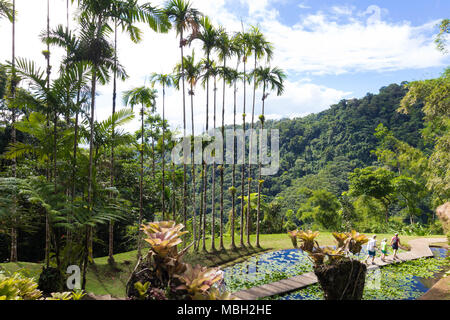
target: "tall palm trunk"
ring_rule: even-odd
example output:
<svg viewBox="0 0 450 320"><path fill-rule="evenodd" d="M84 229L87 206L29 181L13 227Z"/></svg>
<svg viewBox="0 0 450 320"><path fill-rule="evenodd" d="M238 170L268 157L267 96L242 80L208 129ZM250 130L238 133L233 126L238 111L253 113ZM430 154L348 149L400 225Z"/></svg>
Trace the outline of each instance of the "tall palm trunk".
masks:
<svg viewBox="0 0 450 320"><path fill-rule="evenodd" d="M262 163L261 165L261 160L259 157L258 164L259 168L258 169L259 173L258 174L258 190L257 211L257 216L256 237L256 245L259 249L260 245L259 239L260 231L260 206L261 194L262 182L261 169ZM264 81L263 90L262 102L261 123L261 135L264 128L264 110L265 100L266 96L265 95L266 84ZM262 149L260 144L260 153Z"/></svg>
<svg viewBox="0 0 450 320"><path fill-rule="evenodd" d="M183 137L186 138L186 121L185 98L185 85L184 64L183 41L183 30L181 30L180 35L180 45L181 59L182 75L183 105ZM183 161L183 220L185 227L187 224L187 173L187 169L185 161Z"/></svg>
<svg viewBox="0 0 450 320"><path fill-rule="evenodd" d="M222 146L222 164L220 174L220 239L219 250L224 250L223 235L223 223L224 201L224 182L225 154L224 141L225 143L225 119L224 121L225 113L225 94L226 86L225 75L223 78L223 90L222 113L222 123L221 132L223 141ZM226 57L224 57L223 71L226 67Z"/></svg>
<svg viewBox="0 0 450 320"><path fill-rule="evenodd" d="M237 94L237 78L234 81L234 101L233 124L233 153L232 176L232 205L231 228L231 248L234 249L235 247L235 228L236 206L236 190L235 186L236 180L236 159L237 159L235 147L236 143L236 116ZM237 72L239 64L239 58L238 60L236 70Z"/></svg>
<svg viewBox="0 0 450 320"><path fill-rule="evenodd" d="M12 67L11 90L11 98L13 102L15 98L16 88L15 59L15 0L13 0L13 4L12 31ZM10 262L17 262L18 258L17 249L17 231L15 218L16 210L16 200L14 197L13 202L13 206L12 210L14 218L13 225L11 229L11 243ZM15 130L16 113L15 106L12 109L12 143L15 144L16 142L16 128ZM18 177L16 168L17 164L17 160L15 156L12 160L12 173L14 178Z"/></svg>
<svg viewBox="0 0 450 320"><path fill-rule="evenodd" d="M56 194L56 152L56 136L57 114L55 109L54 112L54 122L53 157L53 163L54 169L53 167L54 190L54 194ZM45 254L46 266L49 267L50 261L50 232L49 217L47 212L46 214L46 222L45 226L46 230L46 239ZM47 43L47 53L46 57L47 61L47 90L51 89L50 88L50 76L51 72L50 61L50 47ZM49 0L47 0L47 37L49 37L50 27L50 18L49 11L50 9Z"/></svg>
<svg viewBox="0 0 450 320"><path fill-rule="evenodd" d="M214 158L212 168L212 189L211 193L212 201L212 209L211 236L211 250L215 251L215 198L215 158L216 154L214 154ZM214 77L214 90L213 88L214 94L214 107L213 122L214 132L215 134L216 124L216 92L217 88L216 83L216 77Z"/></svg>
<svg viewBox="0 0 450 320"><path fill-rule="evenodd" d="M175 165L172 161L172 209L175 216L176 208L176 172Z"/></svg>
<svg viewBox="0 0 450 320"><path fill-rule="evenodd" d="M244 246L244 240L243 242L244 234L244 213L245 201L244 197L245 193L245 157L245 130L246 132L245 123L245 119L246 113L245 115L246 107L246 57L244 54L244 82L243 80L244 87L244 91L243 114L243 137L244 137L242 154L243 160L242 164L241 183L241 210L240 225L240 243L241 247Z"/></svg>
<svg viewBox="0 0 450 320"><path fill-rule="evenodd" d="M156 133L156 130L154 130L154 123L153 121L150 127L150 132L152 140L152 177L154 182L155 180L156 174L155 155L155 139L154 137ZM165 219L165 215L163 213L162 217L163 221ZM143 131L142 134L144 134Z"/></svg>
<svg viewBox="0 0 450 320"><path fill-rule="evenodd" d="M194 158L195 151L194 148L191 148L191 154L192 176L192 203L193 209L192 224L193 228L194 250L198 249L197 243L196 240L197 233L196 222L196 181L195 183L196 168ZM195 139L194 122L193 98L194 94L192 82L190 87L191 109L191 122L192 138Z"/></svg>
<svg viewBox="0 0 450 320"><path fill-rule="evenodd" d="M206 199L207 199L206 195L207 185L207 166L205 161L203 159L203 167L202 171L203 183L203 209L202 242L202 250L206 252L206 221L207 203ZM206 131L208 134L209 126L209 77L207 74L206 82L207 80L206 93ZM209 56L209 51L207 54L207 66L208 68L207 73L209 70L209 65L210 61Z"/></svg>
<svg viewBox="0 0 450 320"><path fill-rule="evenodd" d="M93 206L93 150L94 121L95 103L96 86L97 70L97 66L94 65L92 68L91 91L91 108L89 121L90 123L89 151L88 181L88 208L89 214L91 213ZM89 260L93 261L92 256L92 235L93 231L91 226L85 226L85 249L83 265L82 285L82 289L85 290L86 281L87 267Z"/></svg>
<svg viewBox="0 0 450 320"><path fill-rule="evenodd" d="M114 116L116 109L117 85L117 31L117 22L115 19L114 38L114 61L113 84L113 88L112 111L112 116ZM113 121L112 127L111 140L112 138L111 151L110 186L114 188L115 180L115 148L114 144L115 136L115 125ZM114 250L114 223L111 219L109 222L108 251L108 263L114 264L114 256L113 258ZM110 198L114 197L112 191L110 194Z"/></svg>
<svg viewBox="0 0 450 320"><path fill-rule="evenodd" d="M162 121L162 125L163 123L162 132L162 159L161 157L162 163L162 211L163 217L165 214L165 210L166 212L165 205L165 86L163 82L163 100ZM173 212L173 221L176 221L175 212Z"/></svg>
<svg viewBox="0 0 450 320"><path fill-rule="evenodd" d="M247 221L246 226L247 230L247 244L250 245L250 241L251 221L250 217L251 211L251 207L250 203L251 201L250 197L251 193L252 171L251 167L252 167L251 159L252 157L251 153L253 148L253 137L254 121L255 105L256 83L256 77L254 77L253 90L253 97L252 110L250 134L249 143L249 150L248 173L248 182L247 215ZM257 56L255 52L254 70L256 70L257 60Z"/></svg>
<svg viewBox="0 0 450 320"><path fill-rule="evenodd" d="M140 180L139 184L140 194L139 217L138 228L139 226L138 239L138 258L142 257L141 256L141 235L140 228L142 223L143 211L143 165L144 143L144 107L142 104L141 115L141 136L140 157Z"/></svg>
<svg viewBox="0 0 450 320"><path fill-rule="evenodd" d="M73 151L72 175L72 179L71 202L72 207L71 214L72 216L73 214L73 209L75 197L76 185L77 160L78 135L79 117L79 113L78 109L76 111L75 120L74 136ZM81 89L82 88L78 87L77 92L76 104L78 108L78 107L80 100ZM68 234L68 242L71 243L72 239L72 234L70 231ZM69 223L71 223L71 217L69 217Z"/></svg>
<svg viewBox="0 0 450 320"><path fill-rule="evenodd" d="M88 209L90 214L93 209L93 156L94 148L93 144L94 130L95 106L95 100L96 88L97 80L96 82L97 72L97 66L93 66L92 74L91 87L91 99L90 122L90 126L89 149L88 186ZM86 248L90 258L94 257L93 256L92 247L93 249L93 229L90 225L88 228L88 248Z"/></svg>

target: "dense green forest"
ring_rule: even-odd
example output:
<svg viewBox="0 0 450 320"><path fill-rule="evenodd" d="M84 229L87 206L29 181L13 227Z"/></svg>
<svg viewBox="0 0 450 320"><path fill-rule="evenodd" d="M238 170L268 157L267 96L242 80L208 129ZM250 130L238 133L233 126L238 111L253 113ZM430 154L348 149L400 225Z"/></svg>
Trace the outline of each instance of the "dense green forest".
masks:
<svg viewBox="0 0 450 320"><path fill-rule="evenodd" d="M324 111L301 118L267 121L267 128L280 129L280 146L281 166L277 175L267 177L262 190L266 204L262 232L282 232L302 225L305 220L308 228L327 229L327 224L311 224L314 218L305 219L299 218L297 211L312 215L311 201L315 190L317 197L328 197L330 202L334 204L334 214L341 210L346 198L341 195L349 189L349 175L356 168L362 168L370 166L384 166L375 151L382 145L381 139L376 136L376 128L381 124L385 125L393 136L426 154L430 154L421 133L424 128L422 103L415 104L407 115L396 112L407 91L405 83L391 85L381 88L378 94L368 94L360 99L344 100ZM123 145L116 149L117 190L129 204L139 202L139 169L134 155L135 146ZM161 175L159 160L156 165L156 173L152 172L152 163L149 161L149 174L145 179L144 217L149 220L155 218L152 214L160 203L160 199L156 184L152 183L154 175ZM133 249L132 225L134 217L130 215L127 219L118 221L114 247L120 252ZM21 252L31 260L43 258L35 249L35 244L45 242L42 226L33 232L20 234ZM433 208L429 196L419 203L420 213L416 215L419 223L426 224L432 220ZM98 256L107 254L107 226L98 228L95 252ZM399 198L390 203L390 214L405 224L409 224L409 216L401 211L405 208ZM368 221L364 214L368 214L368 210L381 210L376 202L366 203L360 200L358 210L361 220ZM376 221L371 225L361 226L367 231L390 231L387 226ZM231 166L226 166L224 172L225 185L231 185ZM1 253L3 259L7 259L9 252L8 241L2 241ZM151 124L162 119L148 116L144 129L150 131ZM28 134L21 134L17 138L24 143L34 141L35 138ZM7 126L1 132L3 142L10 140L10 130ZM225 212L231 212L231 199L226 195L224 203ZM161 132L156 130L153 134L156 140L161 139ZM3 157L2 161L3 171L7 169L7 161ZM2 154L7 151L5 142L0 151ZM181 183L181 171L175 178ZM240 189L240 181L236 180L236 188ZM224 223L229 223L228 214L224 219ZM217 203L217 212L221 209ZM400 224L395 224L392 228L396 228ZM136 138L141 135L137 131Z"/></svg>
<svg viewBox="0 0 450 320"><path fill-rule="evenodd" d="M386 232L399 231L422 234L443 232L434 217L434 208L450 198L448 160L449 68L437 79L389 85L360 99L344 100L324 111L301 118L276 121L265 120L264 107L273 95L283 95L286 72L270 64L277 51L257 26L251 26L241 32L230 33L222 26L214 26L211 20L193 7L191 2L170 0L161 8L132 1L86 1L77 1L78 11L73 15L79 27L71 31L68 25L49 26L40 35L43 46L42 56L47 68L39 68L36 62L16 56L14 38L11 46L12 58L0 64L0 260L47 261L60 267L74 260L86 270L91 257L108 255L112 264L114 253L137 249L140 257L143 244L141 226L149 221L173 220L186 226L194 250L206 249L206 238L211 238L211 250L225 250L222 239L229 233L232 247L250 245L250 234L256 234L256 247L261 233L279 233L297 228L339 231L355 228L362 232ZM251 166L246 159L245 165L191 164L175 165L169 156L177 138L189 136L187 130L189 119L194 136L194 108L206 107L205 129L280 129L281 167L275 176L261 177L261 163ZM138 23L154 32L166 34L171 27L176 30L181 59L173 62L171 75L150 73L151 84L122 92L117 91L116 82L127 80L126 63L119 60L116 46L117 34L124 33L135 43L142 41ZM176 87L184 104L175 107L183 111L183 130L173 131L165 116L165 89ZM101 122L95 119L98 85L112 83L114 88L110 116ZM13 30L15 25L14 2L2 1L2 17L10 20ZM225 98L234 102L234 124L225 126ZM59 63L49 59L54 47L61 48L67 53ZM141 127L134 132L126 132L122 126L137 117ZM242 87L252 99L237 101L235 92ZM194 101L195 92L206 92L206 101ZM200 44L202 49L197 55L189 46L193 42ZM162 98L162 115L156 112L157 97ZM122 99L126 107L118 110L117 99ZM218 85L223 88L221 97L216 93ZM257 88L262 89L262 96L256 96Z"/></svg>

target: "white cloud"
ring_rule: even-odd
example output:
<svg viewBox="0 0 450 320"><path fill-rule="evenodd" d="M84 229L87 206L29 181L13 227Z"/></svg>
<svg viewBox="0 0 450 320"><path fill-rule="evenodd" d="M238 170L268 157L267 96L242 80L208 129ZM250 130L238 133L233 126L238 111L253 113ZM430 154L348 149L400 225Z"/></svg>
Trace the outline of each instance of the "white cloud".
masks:
<svg viewBox="0 0 450 320"><path fill-rule="evenodd" d="M383 20L387 10L371 5L365 11L357 12L352 6L333 6L326 12L302 11L309 6L304 1L292 8L302 15L297 23L290 25L280 22L276 4L284 0L264 0L260 1L242 0L194 0L192 4L202 12L210 16L216 25L221 24L230 32L241 31L241 16L232 13L229 7L233 1L240 1L248 11L241 14L245 25L258 24L276 49L273 64L285 69L292 76L288 78L284 95L277 98L274 93L267 99L266 112L268 118L294 117L320 111L351 94L313 82L310 76L375 71L379 72L408 69L417 69L440 66L447 60L435 48L431 34L437 22L433 21L416 27L407 22L391 23ZM174 30L165 35L155 34L144 27L144 40L139 44L134 44L124 35L119 35L119 58L131 76L126 82L117 84L119 92L144 84L146 76L153 72L170 73L180 58L178 43ZM46 0L16 0L19 16L17 27L17 56L31 58L45 68L45 61L41 53L45 47L38 38L39 33L46 28ZM173 89L167 91L166 104L166 115L173 127L182 128L182 118L181 93ZM98 99L96 115L100 121L111 113L112 85L98 88L102 94ZM196 89L194 113L196 132L205 128L205 94L203 90ZM0 23L0 33L3 44L0 48L0 61L10 60L11 56L9 45L11 39L9 23L3 19ZM65 0L53 0L51 11L51 25L65 24ZM232 104L233 95L231 89L227 89L226 124L233 122ZM217 124L221 124L222 83L218 89ZM52 49L52 63L56 66L60 57L65 53L61 50ZM238 112L237 123L241 122L242 104L242 87L238 94ZM190 133L190 101L188 96L186 100L186 116ZM198 58L201 54L198 43L184 50L187 55L195 48ZM138 128L138 119L126 128L133 131ZM260 92L258 92L256 110L258 115L260 108ZM248 88L247 109L251 102L251 92ZM163 4L165 0L156 0L152 4ZM159 102L158 113L162 111ZM209 121L212 126L212 114Z"/></svg>

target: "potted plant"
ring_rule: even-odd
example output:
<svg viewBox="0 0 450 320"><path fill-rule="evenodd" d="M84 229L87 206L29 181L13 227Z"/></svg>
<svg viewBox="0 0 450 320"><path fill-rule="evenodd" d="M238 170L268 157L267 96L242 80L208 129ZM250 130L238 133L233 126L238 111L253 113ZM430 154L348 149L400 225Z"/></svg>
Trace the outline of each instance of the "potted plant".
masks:
<svg viewBox="0 0 450 320"><path fill-rule="evenodd" d="M367 237L353 230L347 233L332 233L337 243L336 248L330 247L321 247L315 239L320 233L308 230L307 232L294 230L287 233L296 248L298 239L300 242L300 248L308 254L314 264L314 272L322 289L326 300L361 300L363 295L365 280L367 269L366 265L353 257L353 255L359 254L363 244L369 241Z"/></svg>

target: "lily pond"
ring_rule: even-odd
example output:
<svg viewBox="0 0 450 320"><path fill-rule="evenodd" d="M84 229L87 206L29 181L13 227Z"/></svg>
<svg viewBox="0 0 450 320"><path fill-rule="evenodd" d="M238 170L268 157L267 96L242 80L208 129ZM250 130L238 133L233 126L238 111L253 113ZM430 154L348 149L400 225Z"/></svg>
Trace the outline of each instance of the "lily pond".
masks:
<svg viewBox="0 0 450 320"><path fill-rule="evenodd" d="M418 298L436 283L450 267L450 259L448 250L440 248L431 248L435 257L428 259L419 259L368 271L366 281L366 287L364 293L364 299L371 300L405 300ZM305 273L313 271L313 264L304 252L298 249L289 249L265 253L251 258L246 261L224 269L225 273L225 282L228 289L233 292L277 281ZM319 285L315 284L303 289L280 296L267 297L269 299L292 300L316 300L323 299L323 293ZM366 253L362 252L355 258L365 259Z"/></svg>

